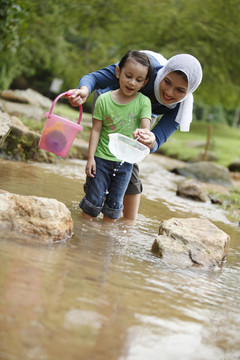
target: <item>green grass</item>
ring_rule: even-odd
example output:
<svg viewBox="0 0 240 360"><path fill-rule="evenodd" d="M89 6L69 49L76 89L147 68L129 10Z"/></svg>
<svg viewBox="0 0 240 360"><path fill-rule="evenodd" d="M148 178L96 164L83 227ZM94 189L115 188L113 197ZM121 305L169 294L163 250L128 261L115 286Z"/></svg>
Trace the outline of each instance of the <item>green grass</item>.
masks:
<svg viewBox="0 0 240 360"><path fill-rule="evenodd" d="M194 161L204 150L208 134L209 123L198 122L196 121L191 124L191 130L188 133L176 131L160 149L166 156L173 157L185 161ZM212 133L211 133L209 150L215 154L216 158L215 162L226 167L233 161L240 157L240 129L233 128L222 124L211 124L212 128Z"/></svg>
<svg viewBox="0 0 240 360"><path fill-rule="evenodd" d="M236 189L231 190L227 193L222 193L210 192L210 196L225 210L227 211L229 220L233 222L238 222L239 224L240 216L240 189Z"/></svg>

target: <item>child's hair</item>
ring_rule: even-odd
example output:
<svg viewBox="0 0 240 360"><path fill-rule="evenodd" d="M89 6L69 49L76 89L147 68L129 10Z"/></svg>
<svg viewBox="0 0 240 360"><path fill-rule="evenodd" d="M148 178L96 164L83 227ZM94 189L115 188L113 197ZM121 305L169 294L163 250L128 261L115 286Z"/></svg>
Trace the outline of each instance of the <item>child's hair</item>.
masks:
<svg viewBox="0 0 240 360"><path fill-rule="evenodd" d="M147 67L148 67L148 72L146 78L150 78L151 75L153 71L153 67L151 61L148 56L144 53L140 51L135 50L131 50L127 52L120 61L118 67L119 65L120 70L122 69L129 58L131 58L138 62L139 63Z"/></svg>
<svg viewBox="0 0 240 360"><path fill-rule="evenodd" d="M174 70L173 72L183 77L183 78L188 84L188 77L187 76L183 71L179 70Z"/></svg>

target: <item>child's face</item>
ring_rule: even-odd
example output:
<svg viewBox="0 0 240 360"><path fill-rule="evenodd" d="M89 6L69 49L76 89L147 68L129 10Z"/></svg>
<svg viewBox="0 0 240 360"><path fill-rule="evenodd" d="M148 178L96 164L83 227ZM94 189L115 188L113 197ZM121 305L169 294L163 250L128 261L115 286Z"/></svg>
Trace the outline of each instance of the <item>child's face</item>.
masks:
<svg viewBox="0 0 240 360"><path fill-rule="evenodd" d="M146 79L148 71L148 67L145 66L139 63L133 59L129 58L121 70L118 66L116 69L116 75L119 80L120 88L122 92L123 92L125 96L131 96L135 94L137 92L147 83L148 79Z"/></svg>
<svg viewBox="0 0 240 360"><path fill-rule="evenodd" d="M172 73L167 74L164 79L160 82L159 88L160 98L162 103L167 105L181 101L185 96L187 91L188 86L188 82L181 75L174 72L170 72Z"/></svg>

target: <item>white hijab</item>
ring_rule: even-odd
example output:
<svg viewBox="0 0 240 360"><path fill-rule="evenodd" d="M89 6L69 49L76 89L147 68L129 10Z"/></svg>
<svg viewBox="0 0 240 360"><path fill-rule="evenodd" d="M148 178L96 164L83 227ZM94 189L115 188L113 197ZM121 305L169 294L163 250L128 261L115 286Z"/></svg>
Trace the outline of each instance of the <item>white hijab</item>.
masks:
<svg viewBox="0 0 240 360"><path fill-rule="evenodd" d="M159 88L160 83L165 76L169 73L173 71L179 70L185 73L188 79L188 86L186 94L184 98L180 101L176 103L168 105L163 104L164 105L170 108L174 108L176 104L180 102L179 110L176 118L176 122L180 124L180 131L189 131L192 120L193 98L192 94L197 88L200 84L202 80L202 70L201 66L199 62L194 56L187 54L179 54L170 58L163 66L158 72L154 84L154 93L156 98L158 102L162 104L160 97Z"/></svg>

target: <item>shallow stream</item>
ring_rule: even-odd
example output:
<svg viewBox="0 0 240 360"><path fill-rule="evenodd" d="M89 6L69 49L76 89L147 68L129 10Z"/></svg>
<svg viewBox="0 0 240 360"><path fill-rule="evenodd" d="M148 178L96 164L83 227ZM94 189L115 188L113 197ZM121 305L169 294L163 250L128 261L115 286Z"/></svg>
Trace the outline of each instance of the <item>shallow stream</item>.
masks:
<svg viewBox="0 0 240 360"><path fill-rule="evenodd" d="M239 339L240 321L240 232L236 225L230 223L222 210L218 207L209 203L200 203L176 197L176 182L180 177L166 170L174 164L159 155L152 155L139 164L144 190L136 226L132 227L120 222L116 224L102 224L101 218L94 221L82 221L78 204L83 195L85 161L72 161L62 160L55 164L21 163L0 159L0 188L14 193L54 198L65 203L70 210L74 221L74 237L69 241L48 246L35 243L22 236L8 233L1 233L0 264L0 360L15 360L147 360L231 360L240 359L240 343ZM157 258L151 252L151 246L158 233L159 222L172 217L206 217L232 237L226 263L222 268L211 271L197 268L180 269Z"/></svg>

